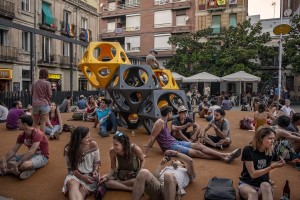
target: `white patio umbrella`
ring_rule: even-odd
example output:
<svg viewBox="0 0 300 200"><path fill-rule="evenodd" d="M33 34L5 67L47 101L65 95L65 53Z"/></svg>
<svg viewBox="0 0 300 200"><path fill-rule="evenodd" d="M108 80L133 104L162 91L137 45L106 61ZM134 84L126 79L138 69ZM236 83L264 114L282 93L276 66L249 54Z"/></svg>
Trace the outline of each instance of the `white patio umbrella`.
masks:
<svg viewBox="0 0 300 200"><path fill-rule="evenodd" d="M183 79L183 82L220 82L221 80L221 78L212 74L206 72L203 72L196 74L187 78Z"/></svg>

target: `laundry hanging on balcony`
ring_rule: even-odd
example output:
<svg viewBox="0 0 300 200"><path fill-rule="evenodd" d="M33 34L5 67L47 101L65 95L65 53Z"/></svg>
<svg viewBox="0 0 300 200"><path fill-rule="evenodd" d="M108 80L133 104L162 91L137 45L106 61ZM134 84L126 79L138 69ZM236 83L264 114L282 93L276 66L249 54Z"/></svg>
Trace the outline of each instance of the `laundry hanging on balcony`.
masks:
<svg viewBox="0 0 300 200"><path fill-rule="evenodd" d="M54 27L54 18L51 11L51 5L44 2L42 4L42 16L43 24L53 27Z"/></svg>

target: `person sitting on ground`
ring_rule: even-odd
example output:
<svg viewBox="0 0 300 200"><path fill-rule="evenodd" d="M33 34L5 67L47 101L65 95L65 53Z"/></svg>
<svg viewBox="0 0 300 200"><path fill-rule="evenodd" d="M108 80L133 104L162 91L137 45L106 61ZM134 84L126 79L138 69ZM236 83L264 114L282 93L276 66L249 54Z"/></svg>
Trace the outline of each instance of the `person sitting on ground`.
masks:
<svg viewBox="0 0 300 200"><path fill-rule="evenodd" d="M8 109L0 100L0 123L6 122L7 121Z"/></svg>
<svg viewBox="0 0 300 200"><path fill-rule="evenodd" d="M31 116L27 115L23 115L18 119L19 125L19 129L22 130L17 139L16 143L6 154L1 160L0 170L0 174L13 174L17 176L22 179L26 179L30 177L34 173L36 169L43 167L48 163L49 155L48 145L48 141L44 133L37 129L33 127L33 120ZM17 152L23 144L28 147L28 151L24 154L16 155Z"/></svg>
<svg viewBox="0 0 300 200"><path fill-rule="evenodd" d="M257 98L256 96L253 100L252 106L253 104L252 109L255 113L256 110L257 112L259 108L258 108L260 103L259 102L258 96Z"/></svg>
<svg viewBox="0 0 300 200"><path fill-rule="evenodd" d="M63 125L62 124L62 119L58 108L57 107L55 102L51 102L49 116L49 120L47 121L47 125L45 128L45 134L49 135L49 139L54 139L58 140L59 138L59 134L61 133Z"/></svg>
<svg viewBox="0 0 300 200"><path fill-rule="evenodd" d="M290 106L291 103L290 100L286 99L285 101L285 105L283 105L280 110L280 111L284 113L283 114L289 117L293 117L292 116L295 112Z"/></svg>
<svg viewBox="0 0 300 200"><path fill-rule="evenodd" d="M261 195L264 200L273 200L274 190L270 181L269 176L269 172L276 168L279 168L285 165L285 161L281 160L276 162L272 162L278 160L277 156L276 156L273 151L276 132L270 127L268 126L261 126L254 135L252 142L248 145L244 147L242 155L243 167L238 187L240 196L244 199L249 199L258 200Z"/></svg>
<svg viewBox="0 0 300 200"><path fill-rule="evenodd" d="M172 107L168 106L161 107L161 117L154 123L152 131L145 150L145 156L147 156L149 150L153 144L156 139L162 151L164 152L167 150L175 150L194 158L211 159L217 159L222 160L229 164L236 158L240 156L241 149L237 149L229 153L222 153L214 150L198 142L194 143L183 141L177 141L171 134L167 125L168 120L172 118Z"/></svg>
<svg viewBox="0 0 300 200"><path fill-rule="evenodd" d="M61 113L71 112L71 96L67 96L63 101L59 107L60 114Z"/></svg>
<svg viewBox="0 0 300 200"><path fill-rule="evenodd" d="M147 65L150 65L152 69L160 69L160 66L155 56L156 54L157 56L157 50L156 52L153 48L146 57L146 61Z"/></svg>
<svg viewBox="0 0 300 200"><path fill-rule="evenodd" d="M230 134L229 122L225 117L226 112L222 109L216 109L214 112L214 119L209 122L207 126L204 130L202 135L204 138L203 143L206 145L216 148L223 151L223 147L229 147L231 143ZM206 133L211 127L213 127L215 131L215 136L211 135L210 135Z"/></svg>
<svg viewBox="0 0 300 200"><path fill-rule="evenodd" d="M200 118L204 118L205 115L207 115L209 107L210 106L208 102L208 99L205 95L199 105L198 109L199 115Z"/></svg>
<svg viewBox="0 0 300 200"><path fill-rule="evenodd" d="M255 129L255 131L257 131L259 127L263 125L267 125L268 123L268 118L270 118L272 120L276 119L274 117L274 116L265 110L265 105L264 103L260 103L258 109L259 110L254 113Z"/></svg>
<svg viewBox="0 0 300 200"><path fill-rule="evenodd" d="M95 116L95 111L98 106L96 101L95 100L93 96L89 96L88 99L88 100L86 104L87 108L86 112L84 116L84 120L87 121L92 121L94 122L96 117Z"/></svg>
<svg viewBox="0 0 300 200"><path fill-rule="evenodd" d="M297 126L300 126L300 113L294 113L292 117L292 120L287 128L284 129L292 132L300 133L299 132L299 130Z"/></svg>
<svg viewBox="0 0 300 200"><path fill-rule="evenodd" d="M13 104L13 108L9 110L7 117L6 124L6 128L9 130L14 130L19 128L18 123L19 117L20 117L26 114L25 113L22 108L22 103L19 101L15 101Z"/></svg>
<svg viewBox="0 0 300 200"><path fill-rule="evenodd" d="M172 121L172 131L171 133L176 139L189 142L197 142L199 137L200 137L201 129L200 125L195 122L192 118L188 117L188 110L182 105L178 107L178 117L174 118ZM189 127L193 127L193 130L189 132L188 133L188 129Z"/></svg>
<svg viewBox="0 0 300 200"><path fill-rule="evenodd" d="M229 98L226 94L224 97L224 101L223 99L221 103L221 108L224 110L230 110L232 107L232 103L230 99L229 101Z"/></svg>
<svg viewBox="0 0 300 200"><path fill-rule="evenodd" d="M32 108L31 104L28 104L26 111L27 112L24 114L29 115L31 116L32 114Z"/></svg>
<svg viewBox="0 0 300 200"><path fill-rule="evenodd" d="M104 182L107 188L128 191L132 191L133 185L136 177L140 169L144 167L145 159L142 150L136 144L132 144L129 139L127 135L121 132L117 131L113 138L113 145L109 152L111 163L111 167L109 172L100 178L100 182Z"/></svg>
<svg viewBox="0 0 300 200"><path fill-rule="evenodd" d="M245 130L255 130L254 121L251 117L245 116L244 119L240 120L240 129Z"/></svg>
<svg viewBox="0 0 300 200"><path fill-rule="evenodd" d="M246 101L244 101L242 102L241 111L251 111L251 108L248 102Z"/></svg>
<svg viewBox="0 0 300 200"><path fill-rule="evenodd" d="M114 134L117 130L117 126L116 117L109 107L109 105L111 102L111 100L103 98L100 102L100 107L95 111L96 113L97 119L96 119L94 124L94 128L96 128L97 124L99 123L100 128L99 130L99 134L101 137L105 137L109 136L108 132L106 131L111 130L111 133Z"/></svg>
<svg viewBox="0 0 300 200"><path fill-rule="evenodd" d="M213 119L214 115L214 110L218 109L222 108L221 107L217 105L217 101L214 99L212 99L210 103L211 105L208 110L208 111L207 115L204 115L204 117L207 121L211 121Z"/></svg>
<svg viewBox="0 0 300 200"><path fill-rule="evenodd" d="M62 191L64 194L68 194L69 199L85 199L86 196L94 192L97 188L99 180L100 175L99 170L101 164L100 159L100 154L98 146L96 142L91 139L89 128L81 126L77 126L74 130L69 143L65 146L64 151L64 155L68 170L68 174L65 179Z"/></svg>
<svg viewBox="0 0 300 200"><path fill-rule="evenodd" d="M78 110L76 111L81 112L86 112L87 105L85 104L87 104L87 100L85 99L84 95L80 95L80 99L77 103Z"/></svg>
<svg viewBox="0 0 300 200"><path fill-rule="evenodd" d="M142 169L137 176L133 189L132 198L134 200L140 200L144 193L144 192L149 196L151 200L176 199L180 199L180 197L186 193L184 189L196 176L193 161L193 159L186 155L176 151L171 150L167 150L163 158L153 174L147 169ZM165 166L171 159L171 157L178 158L178 160L173 160L170 166Z"/></svg>

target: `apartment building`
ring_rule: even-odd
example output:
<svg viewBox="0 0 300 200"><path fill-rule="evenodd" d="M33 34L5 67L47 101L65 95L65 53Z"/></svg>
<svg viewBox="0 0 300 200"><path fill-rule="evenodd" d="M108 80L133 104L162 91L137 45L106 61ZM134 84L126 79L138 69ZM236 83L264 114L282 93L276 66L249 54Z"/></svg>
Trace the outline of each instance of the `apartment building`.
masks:
<svg viewBox="0 0 300 200"><path fill-rule="evenodd" d="M195 23L195 30L202 30L211 27L213 30L213 34L217 34L221 33L227 28L231 26L236 27L238 23L242 23L246 18L248 11L248 0L196 0Z"/></svg>
<svg viewBox="0 0 300 200"><path fill-rule="evenodd" d="M159 53L156 57L161 66L165 60L176 52L174 47L168 43L169 37L174 34L189 33L194 31L195 7L195 1L189 0L124 0L100 0L100 25L101 29L98 40L107 41L119 42L129 57L133 64L145 64L145 58L151 49L155 49Z"/></svg>
<svg viewBox="0 0 300 200"><path fill-rule="evenodd" d="M0 91L14 91L29 90L31 81L31 74L33 74L34 80L38 78L39 69L46 68L49 70L49 80L53 90L70 90L70 43L55 39L39 35L35 35L35 46L30 48L31 40L30 33L17 29L0 25ZM8 19L15 23L65 36L86 42L86 44L91 41L96 40L99 33L99 17L98 13L99 7L99 0L1 0L0 5L0 18ZM75 67L73 71L73 90L86 90L91 88L81 72L77 70L76 65L85 50L85 46L73 45L73 63ZM32 48L34 51L34 69L30 68L30 61L31 57L30 52Z"/></svg>

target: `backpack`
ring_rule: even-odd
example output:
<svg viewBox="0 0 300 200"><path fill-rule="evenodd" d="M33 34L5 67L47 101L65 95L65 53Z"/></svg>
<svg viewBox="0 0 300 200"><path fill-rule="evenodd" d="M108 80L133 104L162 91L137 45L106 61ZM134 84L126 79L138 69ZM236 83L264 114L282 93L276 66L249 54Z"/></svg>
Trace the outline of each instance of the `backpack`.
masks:
<svg viewBox="0 0 300 200"><path fill-rule="evenodd" d="M236 192L233 186L233 181L230 179L213 177L209 182L206 188L203 189L205 189L204 198L206 200L221 200L219 199L226 200L236 200Z"/></svg>

